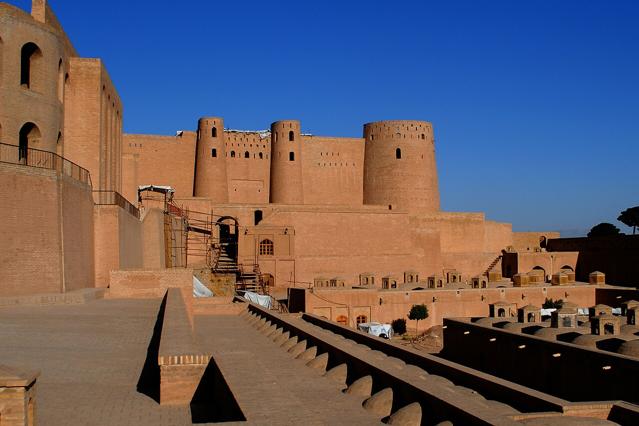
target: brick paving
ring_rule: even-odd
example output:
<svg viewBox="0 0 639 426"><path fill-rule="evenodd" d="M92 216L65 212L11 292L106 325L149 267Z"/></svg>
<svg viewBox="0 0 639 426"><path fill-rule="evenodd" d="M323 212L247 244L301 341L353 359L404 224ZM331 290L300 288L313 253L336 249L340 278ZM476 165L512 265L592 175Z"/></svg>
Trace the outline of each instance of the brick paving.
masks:
<svg viewBox="0 0 639 426"><path fill-rule="evenodd" d="M195 327L200 343L206 350L210 350L244 414L249 422L254 424L305 425L334 425L338 424L361 425L380 424L379 420L361 407L362 399L341 393L338 386L305 365L304 361L297 360L238 316L196 316Z"/></svg>
<svg viewBox="0 0 639 426"><path fill-rule="evenodd" d="M94 301L84 305L0 308L0 363L31 369L40 369L42 373L38 381L37 405L38 425L191 425L191 414L188 407L161 407L149 397L136 391L136 387L145 359L161 299L133 300L109 300Z"/></svg>
<svg viewBox="0 0 639 426"><path fill-rule="evenodd" d="M25 306L0 309L0 363L28 369L39 369L42 373L38 381L37 405L38 425L192 425L190 407L161 407L151 398L137 391L136 386L143 367L161 299L133 300L98 300L82 305ZM361 407L361 401L341 393L337 387L288 354L237 316L198 317L195 322L200 342L215 355L217 363L249 423L276 425L380 424L377 420Z"/></svg>

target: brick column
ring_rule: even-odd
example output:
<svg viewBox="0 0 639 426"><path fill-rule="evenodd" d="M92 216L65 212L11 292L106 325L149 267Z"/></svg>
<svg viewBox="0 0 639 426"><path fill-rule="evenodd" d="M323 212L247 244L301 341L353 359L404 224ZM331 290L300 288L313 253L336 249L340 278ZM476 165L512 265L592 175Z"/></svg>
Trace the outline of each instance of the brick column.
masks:
<svg viewBox="0 0 639 426"><path fill-rule="evenodd" d="M37 371L23 371L15 368L0 364L0 424L3 426L31 426L36 424L35 406L36 400L36 381L41 372Z"/></svg>

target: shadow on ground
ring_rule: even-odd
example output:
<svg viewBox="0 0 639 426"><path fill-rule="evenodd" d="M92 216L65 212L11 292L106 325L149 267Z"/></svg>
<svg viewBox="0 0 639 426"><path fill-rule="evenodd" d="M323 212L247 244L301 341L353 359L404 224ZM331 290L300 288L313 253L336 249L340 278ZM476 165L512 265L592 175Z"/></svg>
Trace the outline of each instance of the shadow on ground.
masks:
<svg viewBox="0 0 639 426"><path fill-rule="evenodd" d="M143 394L149 397L158 403L160 402L160 368L158 364L158 358L161 335L166 302L166 294L160 306L155 324L153 329L153 333L147 349L147 353L144 365L138 380L136 388L138 392Z"/></svg>
<svg viewBox="0 0 639 426"><path fill-rule="evenodd" d="M192 423L204 423L238 421L245 421L246 419L235 398L218 367L213 359L211 359L206 369L190 403Z"/></svg>

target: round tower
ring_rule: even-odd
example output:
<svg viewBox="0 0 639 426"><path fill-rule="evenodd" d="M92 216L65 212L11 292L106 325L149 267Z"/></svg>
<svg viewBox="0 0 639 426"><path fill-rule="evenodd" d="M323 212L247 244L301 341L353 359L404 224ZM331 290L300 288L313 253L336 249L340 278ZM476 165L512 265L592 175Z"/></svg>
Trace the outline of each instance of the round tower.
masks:
<svg viewBox="0 0 639 426"><path fill-rule="evenodd" d="M440 203L435 157L434 136L431 123L422 121L395 120L369 123L364 125L365 152L364 173L364 204L387 205L404 209L414 213L439 211Z"/></svg>
<svg viewBox="0 0 639 426"><path fill-rule="evenodd" d="M207 117L199 119L198 125L196 156L195 177L194 196L210 198L214 203L224 203L228 202L228 189L226 165L226 156L223 119L218 117Z"/></svg>
<svg viewBox="0 0 639 426"><path fill-rule="evenodd" d="M301 139L300 122L295 120L276 121L271 126L271 170L270 203L295 204L303 204L302 166L301 161Z"/></svg>

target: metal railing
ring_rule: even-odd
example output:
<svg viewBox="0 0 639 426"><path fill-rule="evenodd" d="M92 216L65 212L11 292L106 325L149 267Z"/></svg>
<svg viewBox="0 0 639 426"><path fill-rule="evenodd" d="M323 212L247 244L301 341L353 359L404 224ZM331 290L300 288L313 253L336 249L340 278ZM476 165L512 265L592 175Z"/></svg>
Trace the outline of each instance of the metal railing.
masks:
<svg viewBox="0 0 639 426"><path fill-rule="evenodd" d="M109 190L94 190L93 193L94 203L97 205L116 205L120 207L138 219L140 218L140 210L136 207L120 194L118 192Z"/></svg>
<svg viewBox="0 0 639 426"><path fill-rule="evenodd" d="M92 187L91 177L89 171L70 161L52 152L29 148L13 145L0 143L0 163L6 163L53 170L77 180Z"/></svg>

